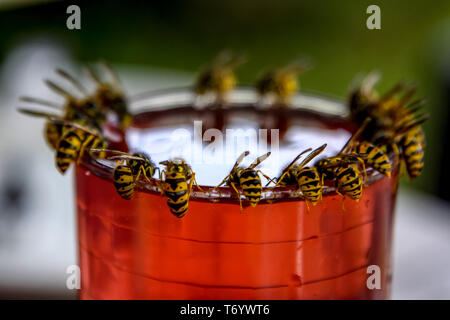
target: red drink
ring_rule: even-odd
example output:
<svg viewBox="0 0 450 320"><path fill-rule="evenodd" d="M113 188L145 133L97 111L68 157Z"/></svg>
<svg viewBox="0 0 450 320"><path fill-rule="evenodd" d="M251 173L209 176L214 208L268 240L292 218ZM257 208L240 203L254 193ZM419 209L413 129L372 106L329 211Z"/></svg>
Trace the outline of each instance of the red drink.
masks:
<svg viewBox="0 0 450 320"><path fill-rule="evenodd" d="M237 199L230 201L227 197L231 195L229 187L222 189L223 197L216 202L208 201L209 194L196 191L191 198L187 215L181 220L170 214L164 197L154 190L137 190L133 200L129 201L119 198L108 176L110 172L98 164L86 163L77 167L76 174L80 261L82 280L81 299L381 299L389 297L391 270L390 257L393 213L397 186L397 177L383 178L377 174L371 175L360 202L345 199L345 211L342 210L342 197L328 190L322 201L307 212L304 200L289 196L287 188L282 189L273 203L264 198L255 208L247 206L241 215ZM367 268L372 264L381 268L381 289L370 290L367 286Z"/></svg>

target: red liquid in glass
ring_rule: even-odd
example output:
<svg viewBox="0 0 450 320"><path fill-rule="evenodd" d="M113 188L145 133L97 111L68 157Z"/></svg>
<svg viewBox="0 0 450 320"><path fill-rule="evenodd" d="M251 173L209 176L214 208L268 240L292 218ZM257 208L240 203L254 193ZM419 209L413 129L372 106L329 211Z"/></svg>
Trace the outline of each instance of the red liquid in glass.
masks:
<svg viewBox="0 0 450 320"><path fill-rule="evenodd" d="M81 275L82 283L80 293L81 299L383 299L389 297L391 272L391 242L393 215L397 186L397 177L379 179L365 187L359 203L345 198L345 211L342 210L342 197L336 194L324 194L323 201L307 211L305 202L299 199L283 200L270 204L263 201L254 208L248 206L240 213L238 201L212 202L191 198L187 215L180 220L169 212L165 198L159 194L136 189L134 198L130 202L119 197L111 181L97 176L83 165L76 167L76 184ZM381 289L370 290L367 286L367 267L376 264L381 270Z"/></svg>
<svg viewBox="0 0 450 320"><path fill-rule="evenodd" d="M117 194L111 182L88 173L83 167L76 169L80 262L82 273L82 284L80 295L81 299L361 299L388 298L391 268L390 257L392 218L396 189L395 179L384 178L365 188L360 202L345 199L345 212L342 211L342 199L339 195L327 196L308 213L304 201L290 201L259 205L255 208L246 207L242 215L237 204L215 203L191 200L188 214L180 220L168 212L165 198L159 195L138 191L133 201L122 200ZM369 290L366 285L368 266L374 264L381 268L381 290Z"/></svg>

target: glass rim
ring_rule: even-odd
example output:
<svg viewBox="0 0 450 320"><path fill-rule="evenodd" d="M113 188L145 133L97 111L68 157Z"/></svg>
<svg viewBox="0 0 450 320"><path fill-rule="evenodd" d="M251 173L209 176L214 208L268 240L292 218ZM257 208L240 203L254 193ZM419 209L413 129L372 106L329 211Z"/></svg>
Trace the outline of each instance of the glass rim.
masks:
<svg viewBox="0 0 450 320"><path fill-rule="evenodd" d="M206 108L212 104L195 105L196 96L191 87L182 87L149 91L130 97L130 107L134 120L139 115L190 107L193 112L204 110L215 111ZM343 102L326 95L302 91L293 95L292 101L287 108L291 110L311 112L324 117L331 116L351 124L348 118L349 113L348 108ZM201 190L195 184L190 195L190 199L213 202L236 202L236 192L229 186L218 187L200 184ZM236 110L251 106L255 107L259 101L259 97L253 88L240 86L230 92L224 105L227 110ZM277 201L306 201L297 193L298 187L294 186L263 186L261 196L260 203L271 203ZM87 170L98 177L112 182L112 175L115 165L115 160L99 159L87 154L79 163ZM157 184L161 180L151 177L149 182L142 177L135 183L138 190L154 194L163 194ZM366 173L367 179L364 186L368 186L384 177L384 175L370 167L366 167ZM323 197L337 194L335 186L323 185ZM241 193L240 197L245 201L245 196ZM262 107L260 111L270 109ZM389 154L391 160L393 155Z"/></svg>

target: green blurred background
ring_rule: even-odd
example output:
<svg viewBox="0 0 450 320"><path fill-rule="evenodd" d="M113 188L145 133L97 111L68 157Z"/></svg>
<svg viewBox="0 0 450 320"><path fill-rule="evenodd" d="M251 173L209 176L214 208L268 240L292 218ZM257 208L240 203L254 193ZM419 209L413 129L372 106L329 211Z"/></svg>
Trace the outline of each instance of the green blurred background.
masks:
<svg viewBox="0 0 450 320"><path fill-rule="evenodd" d="M448 113L450 80L450 1L427 1L421 0L399 1L302 1L296 0L274 1L262 0L236 1L177 0L173 1L73 1L69 2L11 1L0 2L0 66L11 50L20 44L35 38L49 37L61 43L79 63L104 59L112 63L142 65L191 72L195 72L209 59L224 48L246 53L250 61L237 71L240 80L245 83L252 82L266 68L279 65L298 57L309 57L315 67L301 77L302 87L308 90L326 93L345 98L350 84L357 74L378 70L384 76L378 88L382 92L400 80L414 80L418 82L419 94L429 100L427 108L432 117L425 126L428 144L424 174L414 182L402 182L449 200L449 189L446 182L450 177L448 168L450 144L447 140L450 124ZM81 9L81 30L67 30L66 25L66 7L71 4L78 4ZM376 3L381 9L381 30L367 30L366 25L366 7Z"/></svg>

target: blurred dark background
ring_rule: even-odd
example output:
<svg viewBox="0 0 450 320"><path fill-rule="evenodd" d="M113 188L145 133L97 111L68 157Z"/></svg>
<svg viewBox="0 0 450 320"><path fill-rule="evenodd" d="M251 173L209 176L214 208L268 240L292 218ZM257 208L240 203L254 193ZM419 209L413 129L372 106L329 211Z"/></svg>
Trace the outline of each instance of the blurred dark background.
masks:
<svg viewBox="0 0 450 320"><path fill-rule="evenodd" d="M23 167L32 175L27 155L30 149L40 150L43 166L49 170L45 178L47 200L42 200L49 221L58 221L57 226L72 226L72 217L61 218L61 211L71 204L71 193L63 193L56 201L51 192L62 192L64 183L71 192L71 182L56 175L50 153L36 133L42 124L36 120L25 120L15 112L19 95L37 93L44 88L40 80L52 72L47 66L68 65L70 70L77 70L81 64L103 59L122 70L129 87L147 89L167 84L190 83L198 69L225 47L248 55L248 62L236 71L242 83L251 83L267 68L277 66L299 57L308 57L315 67L300 78L302 89L324 93L345 99L351 84L357 75L376 70L383 74L378 89L383 92L401 80L415 80L418 86L418 96L428 99L426 110L432 116L424 127L428 141L424 173L412 183L403 178L402 183L406 186L449 201L450 161L450 119L448 111L450 104L450 1L433 2L422 0L398 1L310 1L288 0L280 1L256 0L238 1L176 0L169 1L0 1L0 120L0 143L2 154L16 154L1 161L0 222L10 234L14 234L10 222L12 216L38 209L36 204L24 204L24 199L32 198L34 185L27 182ZM381 30L367 30L366 25L366 7L376 3L381 9ZM68 30L66 26L67 6L77 4L81 9L81 30ZM61 264L76 260L71 252L62 256ZM44 219L30 221L30 230L43 225ZM0 272L15 272L15 264L3 269L0 262ZM39 149L26 138L35 134ZM13 241L4 234L0 239L0 250L2 242ZM60 252L57 246L47 256ZM36 185L41 185L42 177L36 177ZM146 82L147 74L153 77L153 82ZM59 271L61 280L65 278L64 272ZM449 213L445 204L442 212ZM49 202L53 207L47 208Z"/></svg>

